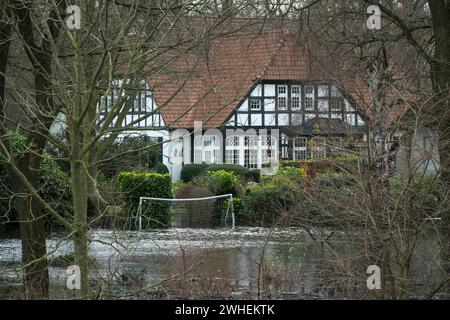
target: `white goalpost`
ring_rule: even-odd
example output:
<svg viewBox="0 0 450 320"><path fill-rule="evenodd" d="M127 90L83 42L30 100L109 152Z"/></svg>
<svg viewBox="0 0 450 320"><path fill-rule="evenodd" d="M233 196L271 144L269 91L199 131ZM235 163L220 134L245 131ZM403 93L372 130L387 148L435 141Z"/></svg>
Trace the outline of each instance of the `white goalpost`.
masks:
<svg viewBox="0 0 450 320"><path fill-rule="evenodd" d="M140 197L135 223L138 230L142 230L143 226L143 220L147 217L146 207L151 207L153 211L158 210L164 203L163 210L167 210L170 215L171 227L200 227L204 228L219 227L235 227L235 219L233 201L233 194L220 195L198 198L169 198L147 197Z"/></svg>

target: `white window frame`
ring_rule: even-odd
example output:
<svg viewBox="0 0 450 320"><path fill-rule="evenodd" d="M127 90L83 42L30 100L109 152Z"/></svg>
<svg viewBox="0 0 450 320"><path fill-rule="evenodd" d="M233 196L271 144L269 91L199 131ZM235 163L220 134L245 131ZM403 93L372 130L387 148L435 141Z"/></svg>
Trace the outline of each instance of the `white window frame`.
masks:
<svg viewBox="0 0 450 320"><path fill-rule="evenodd" d="M288 108L288 86L286 85L278 85L277 88L277 109L279 110L286 111ZM284 89L284 92L280 92L280 89ZM283 101L283 106L281 105L281 101Z"/></svg>
<svg viewBox="0 0 450 320"><path fill-rule="evenodd" d="M211 164L216 163L220 163L220 138L216 135L199 135L194 138L194 163L206 163Z"/></svg>
<svg viewBox="0 0 450 320"><path fill-rule="evenodd" d="M308 159L308 153L307 155L308 149L308 139L305 137L295 137L293 140L293 160L296 160L303 161Z"/></svg>
<svg viewBox="0 0 450 320"><path fill-rule="evenodd" d="M260 111L261 109L262 101L259 99L254 98L250 98L249 104L250 106L250 110L253 111ZM257 102L257 106L252 105L254 104L252 103Z"/></svg>

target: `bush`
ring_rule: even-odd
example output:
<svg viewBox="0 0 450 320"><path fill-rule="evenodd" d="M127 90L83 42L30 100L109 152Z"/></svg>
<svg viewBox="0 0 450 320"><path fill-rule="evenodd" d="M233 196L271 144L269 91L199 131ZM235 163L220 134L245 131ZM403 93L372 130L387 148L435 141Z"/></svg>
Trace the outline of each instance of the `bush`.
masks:
<svg viewBox="0 0 450 320"><path fill-rule="evenodd" d="M354 155L332 155L325 159L313 159L300 161L298 160L280 161L280 169L287 168L299 168L303 169L308 176L314 177L318 174L329 172L344 172L348 171L353 172L360 168L359 167L361 164L364 168L364 164L358 156Z"/></svg>
<svg viewBox="0 0 450 320"><path fill-rule="evenodd" d="M254 182L259 183L261 179L261 175L260 170L256 169L255 169L245 172L242 178L247 182Z"/></svg>
<svg viewBox="0 0 450 320"><path fill-rule="evenodd" d="M169 172L169 171L166 165L160 162L158 162L153 166L152 171L156 172L157 173L164 174L168 174Z"/></svg>
<svg viewBox="0 0 450 320"><path fill-rule="evenodd" d="M64 217L70 217L72 213L72 196L68 174L61 170L57 163L51 158L44 153L40 166L39 183L39 193L46 202L59 213ZM4 223L14 221L18 221L18 214L16 208L16 200L14 192L5 168L0 165L0 213L0 223ZM47 230L51 230L61 228L61 225L56 221L52 215L45 215L45 222Z"/></svg>
<svg viewBox="0 0 450 320"><path fill-rule="evenodd" d="M185 164L182 169L181 172L181 180L184 182L189 182L193 180L194 178L203 174L208 166L209 165L204 163L202 164Z"/></svg>
<svg viewBox="0 0 450 320"><path fill-rule="evenodd" d="M62 216L70 220L73 212L72 194L69 175L61 169L57 162L44 154L41 164L41 172L39 178L39 191L45 201ZM48 230L58 229L62 227L52 215L47 215L45 219Z"/></svg>
<svg viewBox="0 0 450 320"><path fill-rule="evenodd" d="M315 183L318 188L341 188L345 186L352 186L356 185L355 178L350 175L345 173L335 172L328 172L326 173L317 174L314 180Z"/></svg>
<svg viewBox="0 0 450 320"><path fill-rule="evenodd" d="M242 198L243 206L239 220L247 220L249 223L263 226L275 224L282 215L294 212L298 214L295 210L299 208L298 204L305 200L305 195L302 189L287 177L279 176L275 176L265 182L257 185L251 185L247 187Z"/></svg>
<svg viewBox="0 0 450 320"><path fill-rule="evenodd" d="M171 176L168 174L162 174L146 172L122 172L117 176L117 181L123 194L125 204L129 210L129 214L133 216L137 213L140 196L167 198L172 198L172 185ZM148 222L146 227L155 228L164 228L169 226L170 220L170 203L166 202L156 202L146 201L142 208L142 212Z"/></svg>
<svg viewBox="0 0 450 320"><path fill-rule="evenodd" d="M215 195L231 194L235 195L237 192L237 185L239 181L238 176L233 173L223 170L218 171L208 171L206 176L197 177L194 181L194 184L205 188Z"/></svg>
<svg viewBox="0 0 450 320"><path fill-rule="evenodd" d="M207 167L207 171L225 171L233 173L237 176L242 177L248 172L249 172L249 169L237 164L212 164Z"/></svg>

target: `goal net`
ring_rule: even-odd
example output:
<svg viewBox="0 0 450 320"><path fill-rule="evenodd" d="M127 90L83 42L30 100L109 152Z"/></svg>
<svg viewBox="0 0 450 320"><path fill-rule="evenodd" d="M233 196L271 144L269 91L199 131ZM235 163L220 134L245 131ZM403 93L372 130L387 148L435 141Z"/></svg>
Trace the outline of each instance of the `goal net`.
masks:
<svg viewBox="0 0 450 320"><path fill-rule="evenodd" d="M232 194L221 195L199 198L185 198L181 199L149 197L140 197L139 202L136 219L136 227L140 230L156 227L196 228L216 228L229 227L234 228L235 224L235 220Z"/></svg>

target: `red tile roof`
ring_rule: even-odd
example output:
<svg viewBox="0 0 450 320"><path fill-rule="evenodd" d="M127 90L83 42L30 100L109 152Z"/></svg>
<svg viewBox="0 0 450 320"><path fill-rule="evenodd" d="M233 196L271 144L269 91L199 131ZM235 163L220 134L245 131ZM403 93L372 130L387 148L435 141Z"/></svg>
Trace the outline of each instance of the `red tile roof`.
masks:
<svg viewBox="0 0 450 320"><path fill-rule="evenodd" d="M336 81L346 91L361 108L368 109L370 105L370 93L360 77L355 77L349 71L346 78L342 77L347 63L337 63L332 53L325 52L324 47L305 45L292 24L287 27L279 25L255 23L253 19L233 19L224 27L213 26L219 30L230 30L241 26L240 32L221 35L216 32L207 43L193 49L187 54L179 54L180 49L169 51L163 59L171 60L164 72L147 77L166 125L175 128L192 128L195 121L203 121L203 127L217 127L223 124L258 80ZM196 30L202 25L201 30L206 29L205 25L216 20L202 20L190 19L189 23L195 25Z"/></svg>

